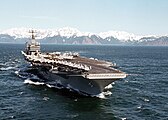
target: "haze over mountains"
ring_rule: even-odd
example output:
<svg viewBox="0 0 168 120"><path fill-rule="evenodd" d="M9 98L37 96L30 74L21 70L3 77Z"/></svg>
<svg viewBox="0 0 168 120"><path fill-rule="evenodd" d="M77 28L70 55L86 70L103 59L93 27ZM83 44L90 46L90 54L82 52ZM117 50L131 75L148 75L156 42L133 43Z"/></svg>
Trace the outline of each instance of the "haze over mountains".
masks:
<svg viewBox="0 0 168 120"><path fill-rule="evenodd" d="M65 28L55 29L35 29L36 31L36 38L40 43L53 44L99 44L118 45L148 45L163 46L167 46L168 44L168 35L160 36L155 35L139 36L135 35L135 34L122 31L111 31L98 33L82 32L74 28L64 27ZM3 30L5 31L0 31L0 43L24 43L30 39L31 33L30 35L29 30L33 30L30 28L11 28L13 29Z"/></svg>

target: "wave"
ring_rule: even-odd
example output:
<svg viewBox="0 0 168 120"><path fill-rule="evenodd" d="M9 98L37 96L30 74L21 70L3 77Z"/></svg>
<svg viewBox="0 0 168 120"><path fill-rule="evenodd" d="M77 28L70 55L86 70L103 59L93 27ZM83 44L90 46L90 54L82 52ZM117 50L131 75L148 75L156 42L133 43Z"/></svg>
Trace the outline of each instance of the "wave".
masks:
<svg viewBox="0 0 168 120"><path fill-rule="evenodd" d="M27 79L23 82L26 84L41 85L45 85L45 83L41 82L34 82L29 79Z"/></svg>
<svg viewBox="0 0 168 120"><path fill-rule="evenodd" d="M139 74L133 73L132 74L128 74L128 76L143 76L143 74Z"/></svg>
<svg viewBox="0 0 168 120"><path fill-rule="evenodd" d="M0 62L0 67L5 67L6 65L7 64L1 63Z"/></svg>
<svg viewBox="0 0 168 120"><path fill-rule="evenodd" d="M3 71L7 71L13 69L15 69L15 67L1 67L0 70Z"/></svg>
<svg viewBox="0 0 168 120"><path fill-rule="evenodd" d="M146 98L144 98L145 103L146 102L149 102L150 100Z"/></svg>
<svg viewBox="0 0 168 120"><path fill-rule="evenodd" d="M35 85L42 86L47 86L49 88L53 88L62 89L63 87L57 84L55 85L48 84L44 82L36 81L32 81L36 79L31 80L33 79L31 78L26 78L28 79L24 80L24 83L27 84Z"/></svg>
<svg viewBox="0 0 168 120"><path fill-rule="evenodd" d="M104 88L107 89L105 90L112 89L113 85L112 87L112 84L110 84Z"/></svg>
<svg viewBox="0 0 168 120"><path fill-rule="evenodd" d="M112 92L110 91L105 91L107 92L103 92L97 95L93 95L90 97L96 97L102 99L107 99L106 95L107 96L113 95L112 94Z"/></svg>
<svg viewBox="0 0 168 120"><path fill-rule="evenodd" d="M49 97L43 97L44 102L45 101L48 101L49 99Z"/></svg>

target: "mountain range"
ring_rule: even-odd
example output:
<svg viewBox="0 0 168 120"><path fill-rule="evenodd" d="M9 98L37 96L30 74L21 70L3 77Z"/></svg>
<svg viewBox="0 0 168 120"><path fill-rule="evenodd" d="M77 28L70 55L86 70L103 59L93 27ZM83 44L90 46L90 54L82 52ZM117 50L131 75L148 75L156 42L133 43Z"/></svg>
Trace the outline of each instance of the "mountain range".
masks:
<svg viewBox="0 0 168 120"><path fill-rule="evenodd" d="M35 32L36 38L40 43L53 44L96 44L121 45L148 45L163 46L167 46L168 44L168 35L159 36L155 35L153 35L139 36L132 33L130 33L123 31L111 31L98 33L82 32L77 29L68 27L63 27L65 28L55 29L35 29ZM13 28L11 29L0 31L0 43L24 43L29 40L31 35L29 32L33 28Z"/></svg>

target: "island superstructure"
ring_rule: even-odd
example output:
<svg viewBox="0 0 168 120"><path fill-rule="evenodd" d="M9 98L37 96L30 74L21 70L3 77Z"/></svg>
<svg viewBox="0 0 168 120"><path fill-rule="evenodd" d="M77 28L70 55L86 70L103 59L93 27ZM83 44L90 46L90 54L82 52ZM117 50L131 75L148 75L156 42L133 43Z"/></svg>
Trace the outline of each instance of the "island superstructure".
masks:
<svg viewBox="0 0 168 120"><path fill-rule="evenodd" d="M30 41L26 43L26 47L25 51L21 51L27 61L31 63L33 68L36 68L38 72L38 75L44 79L45 79L45 81L53 84L60 85L65 88L69 88L75 91L88 95L97 95L103 92L108 85L119 79L124 78L126 77L126 73L123 72L112 67L115 66L110 62L99 60L92 58L81 57L78 53L64 52L66 53L57 52L53 52L49 53L43 52L43 54L40 50L40 44L35 40L34 31L32 30L31 32L32 36Z"/></svg>

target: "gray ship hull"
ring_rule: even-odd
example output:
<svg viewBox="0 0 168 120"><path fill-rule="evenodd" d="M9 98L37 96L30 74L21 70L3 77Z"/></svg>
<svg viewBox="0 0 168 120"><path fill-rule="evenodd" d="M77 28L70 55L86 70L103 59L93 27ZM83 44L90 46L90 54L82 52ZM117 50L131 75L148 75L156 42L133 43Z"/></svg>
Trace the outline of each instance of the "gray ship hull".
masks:
<svg viewBox="0 0 168 120"><path fill-rule="evenodd" d="M118 79L102 79L104 80L96 79L90 79L92 80L83 77L83 76L78 75L74 75L59 73L52 73L51 71L43 70L40 68L38 68L38 76L40 76L44 79L45 79L47 83L52 84L58 85L56 84L58 84L64 87L65 88L71 89L77 92L79 92L85 95L97 96L98 95L104 91L106 86L110 84L116 80Z"/></svg>

